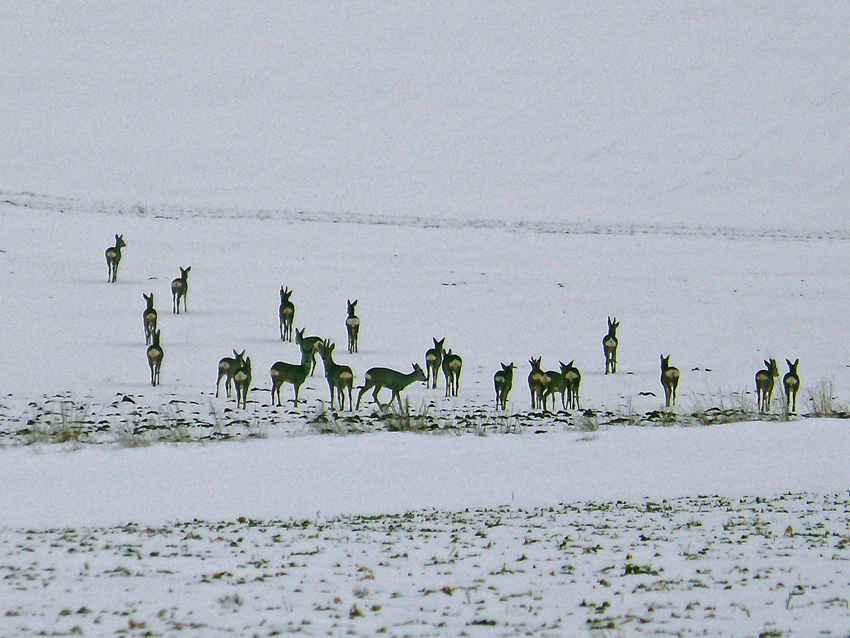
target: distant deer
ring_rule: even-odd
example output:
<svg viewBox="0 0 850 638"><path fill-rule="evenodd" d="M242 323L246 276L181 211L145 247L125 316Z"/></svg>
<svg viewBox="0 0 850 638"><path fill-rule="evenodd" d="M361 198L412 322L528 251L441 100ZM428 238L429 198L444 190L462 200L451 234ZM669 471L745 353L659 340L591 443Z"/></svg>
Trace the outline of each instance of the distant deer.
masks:
<svg viewBox="0 0 850 638"><path fill-rule="evenodd" d="M180 271L180 277L174 279L171 284L173 300L173 313L180 314L180 301L183 301L184 312L188 311L187 310L188 283L187 278L192 266L185 268L179 267Z"/></svg>
<svg viewBox="0 0 850 638"><path fill-rule="evenodd" d="M293 292L287 288L281 286L280 291L279 322L281 340L292 342L292 329L295 313L295 307L290 298Z"/></svg>
<svg viewBox="0 0 850 638"><path fill-rule="evenodd" d="M602 339L603 350L605 358L605 375L609 374L609 369L612 374L616 374L617 362L617 356L618 340L616 334L617 329L620 324L615 318L608 317L608 334Z"/></svg>
<svg viewBox="0 0 850 638"><path fill-rule="evenodd" d="M661 355L661 383L663 387L665 395L665 403L668 408L676 404L676 398L677 388L680 377L680 372L678 368L669 365L670 356L665 357Z"/></svg>
<svg viewBox="0 0 850 638"><path fill-rule="evenodd" d="M233 378L237 401L237 406L246 409L247 399L252 379L252 366L250 357L246 357L240 368L234 373Z"/></svg>
<svg viewBox="0 0 850 638"><path fill-rule="evenodd" d="M439 373L441 369L444 352L444 345L446 337L440 340L432 338L434 346L428 349L425 354L426 372L426 387L436 389L438 380Z"/></svg>
<svg viewBox="0 0 850 638"><path fill-rule="evenodd" d="M160 330L156 330L152 336L152 343L147 349L146 353L151 373L151 384L154 388L160 383L160 376L161 366L164 356L164 352L160 344Z"/></svg>
<svg viewBox="0 0 850 638"><path fill-rule="evenodd" d="M513 363L507 364L501 363L501 370L497 371L494 376L494 384L496 396L496 409L506 410L508 397L512 388L513 378L513 374L515 367Z"/></svg>
<svg viewBox="0 0 850 638"><path fill-rule="evenodd" d="M108 282L111 283L115 282L117 278L118 267L121 260L121 249L126 246L122 235L115 234L115 245L106 249L105 256L108 268Z"/></svg>
<svg viewBox="0 0 850 638"><path fill-rule="evenodd" d="M313 346L301 343L301 363L297 365L284 362L277 362L269 369L272 383L271 390L271 401L273 405L282 405L280 396L281 388L284 383L291 383L294 388L294 405L297 406L300 389L309 375L314 364L315 350Z"/></svg>
<svg viewBox="0 0 850 638"><path fill-rule="evenodd" d="M450 349L443 357L441 365L446 384L446 397L458 397L459 381L461 375L463 363L461 357Z"/></svg>
<svg viewBox="0 0 850 638"><path fill-rule="evenodd" d="M245 350L239 353L233 348L233 353L234 357L225 357L221 359L218 364L218 373L216 387L216 392L215 396L219 397L220 383L223 377L225 381L226 396L230 399L231 391L231 385L235 374L242 366L244 362Z"/></svg>
<svg viewBox="0 0 850 638"><path fill-rule="evenodd" d="M799 358L792 362L786 358L786 362L789 368L789 372L784 375L783 380L783 384L786 397L786 409L789 414L796 413L796 399L800 384L800 379L797 372L797 368L799 363Z"/></svg>
<svg viewBox="0 0 850 638"><path fill-rule="evenodd" d="M556 405L556 394L560 393L562 400L562 409L566 409L566 395L568 387L568 383L561 371L550 370L544 372L546 383L542 399L543 409L545 412L548 401L548 397L552 396L552 410L555 411Z"/></svg>
<svg viewBox="0 0 850 638"><path fill-rule="evenodd" d="M340 411L344 409L344 402L345 390L348 390L349 406L349 410L353 409L352 404L353 387L354 377L352 370L349 366L337 364L333 360L333 351L336 345L326 340L320 342L318 350L323 362L330 393L331 409L333 409L335 393L337 396Z"/></svg>
<svg viewBox="0 0 850 638"><path fill-rule="evenodd" d="M348 350L350 354L357 353L358 351L358 340L360 325L360 320L355 313L355 308L358 302L355 298L354 302L347 300L347 317L345 323L348 336Z"/></svg>
<svg viewBox="0 0 850 638"><path fill-rule="evenodd" d="M580 409L580 395L581 373L574 365L574 359L567 364L559 362L561 374L563 375L567 383L567 408L572 409Z"/></svg>
<svg viewBox="0 0 850 638"><path fill-rule="evenodd" d="M528 361L531 366L531 371L528 376L528 382L531 399L531 409L544 408L543 398L547 388L548 383L548 379L542 369L541 365L542 357L532 358Z"/></svg>
<svg viewBox="0 0 850 638"><path fill-rule="evenodd" d="M774 387L774 380L779 374L776 359L763 360L766 368L758 371L755 376L755 380L757 393L757 401L759 412L765 412L770 410L771 404L772 394Z"/></svg>
<svg viewBox="0 0 850 638"><path fill-rule="evenodd" d="M146 345L151 344L152 337L157 328L157 311L153 308L154 300L153 292L149 295L142 293L146 303L146 307L143 313L143 324L145 333Z"/></svg>
<svg viewBox="0 0 850 638"><path fill-rule="evenodd" d="M363 395L369 388L374 388L373 399L376 404L381 405L378 399L378 394L381 389L386 388L390 389L392 393L390 401L390 406L394 399L398 401L399 410L403 410L400 395L401 391L415 381L426 381L426 374L418 364L414 363L412 372L405 374L388 368L376 367L369 369L365 375L365 384L360 387L357 404L358 410Z"/></svg>
<svg viewBox="0 0 850 638"><path fill-rule="evenodd" d="M315 356L319 351L319 345L322 340L321 337L315 336L304 337L306 328L299 330L295 328L295 341L301 350L302 352L309 351L309 353L311 364L310 375L313 375L316 365L316 360Z"/></svg>

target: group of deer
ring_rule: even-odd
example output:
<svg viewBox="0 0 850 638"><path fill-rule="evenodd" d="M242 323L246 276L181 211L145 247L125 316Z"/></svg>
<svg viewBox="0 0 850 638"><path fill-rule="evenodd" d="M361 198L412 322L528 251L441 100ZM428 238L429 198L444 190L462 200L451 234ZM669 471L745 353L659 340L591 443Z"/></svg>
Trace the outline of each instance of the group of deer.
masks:
<svg viewBox="0 0 850 638"><path fill-rule="evenodd" d="M775 359L763 360L766 368L758 371L755 376L757 395L758 408L760 412L766 412L770 410L775 378L779 376L778 366ZM786 401L786 410L789 414L796 413L796 399L800 384L800 380L797 370L799 359L792 362L786 359L789 370L783 377L783 385Z"/></svg>
<svg viewBox="0 0 850 638"><path fill-rule="evenodd" d="M463 364L462 358L450 349L446 351L444 347L446 338L439 339L433 338L433 347L428 349L425 354L426 374L426 388L433 389L437 388L439 372L442 371L445 381L446 388L445 397L458 397L459 382Z"/></svg>
<svg viewBox="0 0 850 638"><path fill-rule="evenodd" d="M157 326L158 315L154 307L154 301L153 292L149 295L142 293L147 306L143 312L143 323L147 348L146 355L151 375L151 385L155 387L160 383L160 375L164 352L160 342L161 338L161 333ZM182 300L184 312L187 311L188 277L191 267L184 268L180 267L180 277L174 279L171 284L173 303L173 314L179 314ZM118 268L122 257L122 248L127 247L122 235L115 234L115 245L107 248L105 252L105 256L108 268L108 283L115 283L117 279Z"/></svg>

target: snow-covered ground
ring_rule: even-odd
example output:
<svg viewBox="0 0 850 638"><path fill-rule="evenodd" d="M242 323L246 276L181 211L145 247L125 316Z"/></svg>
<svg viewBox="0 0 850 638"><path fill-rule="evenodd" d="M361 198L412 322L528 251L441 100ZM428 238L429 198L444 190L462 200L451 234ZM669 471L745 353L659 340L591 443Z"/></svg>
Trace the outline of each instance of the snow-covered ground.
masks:
<svg viewBox="0 0 850 638"><path fill-rule="evenodd" d="M602 4L304 3L17 4L4 12L0 61L0 345L0 634L306 635L634 635L848 635L847 518L849 432L842 418L814 418L824 411L846 417L850 380L846 351L850 227L846 214L849 6L826 2L776 7L749 3L607 5ZM336 360L352 367L358 386L372 365L408 371L437 337L464 358L458 398L416 383L405 391L411 418L389 417L367 399L359 410L331 411L321 364L303 388L304 406L270 406L268 368L277 360L297 362L298 348L278 337L278 289L292 288L297 327L336 342ZM545 370L574 359L582 374L582 412L529 412L528 358L542 356ZM800 360L799 414L786 418L779 379L770 417L757 419L753 378L766 358ZM246 410L215 392L217 361L243 348L253 361L254 381ZM165 353L161 387L150 388L142 324L143 292L154 293ZM658 373L662 353L683 371L677 408L665 412ZM518 365L508 410L496 411L491 380L500 362ZM619 371L606 377L601 344L609 315L620 320ZM188 313L171 314L170 281L190 264ZM344 324L347 299L359 299L360 352L348 355ZM126 241L117 284L108 284L104 252L119 232Z"/></svg>

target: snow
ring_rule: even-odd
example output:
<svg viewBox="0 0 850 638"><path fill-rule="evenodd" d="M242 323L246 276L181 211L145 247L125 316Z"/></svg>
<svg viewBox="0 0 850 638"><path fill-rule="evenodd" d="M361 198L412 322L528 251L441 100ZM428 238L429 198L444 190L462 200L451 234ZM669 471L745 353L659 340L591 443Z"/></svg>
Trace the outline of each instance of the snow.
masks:
<svg viewBox="0 0 850 638"><path fill-rule="evenodd" d="M850 622L847 573L848 430L843 418L816 418L820 401L845 417L850 373L842 343L848 327L847 215L849 6L827 2L782 6L726 2L694 6L660 1L640 4L272 3L22 4L6 8L0 27L0 278L3 363L0 379L0 635L149 633L165 635L339 635L578 634L845 635ZM336 360L352 367L358 386L372 365L407 371L439 337L465 360L457 399L415 383L404 392L413 420L392 422L369 401L359 410L329 411L322 367L303 387L304 406L270 406L268 369L275 360L298 361L298 348L277 336L279 286L292 288L296 326L336 342ZM545 370L574 359L582 374L582 412L529 413L526 361L542 355ZM780 378L768 417L756 414L753 377L765 358L801 360L798 415L785 415ZM217 361L244 347L254 363L253 388L245 410L213 389ZM141 316L149 292L154 292L165 355L161 387L150 388ZM601 342L609 315L621 321L618 375L605 375ZM683 371L677 407L665 411L659 380L661 354ZM511 360L518 366L507 411L494 409L492 373ZM359 299L360 353L345 353L345 301ZM169 283L190 265L188 313L172 316ZM107 284L104 252L119 232L127 241L116 284Z"/></svg>

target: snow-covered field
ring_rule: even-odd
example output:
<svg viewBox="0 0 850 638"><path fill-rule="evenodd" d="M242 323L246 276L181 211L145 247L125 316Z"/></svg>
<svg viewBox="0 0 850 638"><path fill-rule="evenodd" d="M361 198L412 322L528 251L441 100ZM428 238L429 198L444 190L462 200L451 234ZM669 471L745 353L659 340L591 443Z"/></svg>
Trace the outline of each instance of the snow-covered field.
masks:
<svg viewBox="0 0 850 638"><path fill-rule="evenodd" d="M0 392L0 635L573 635L850 636L848 477L850 370L846 355L850 226L846 223L849 7L827 2L796 6L726 3L692 7L660 2L632 5L385 3L304 4L17 5L0 22L0 277L3 360ZM351 366L358 386L372 365L408 371L437 337L464 358L458 398L416 382L405 391L408 415L378 410L367 393L360 409L330 410L321 362L303 390L304 405L271 406L269 368L276 360L298 362L298 347L278 337L278 289L292 288L297 327L336 342L336 361ZM539 355L547 371L573 359L582 373L582 411L529 411L528 359ZM215 393L217 361L243 348L253 361L254 378L246 409ZM165 354L160 387L150 387L142 321L143 293L154 293ZM771 415L758 417L753 378L768 357L781 363ZM662 353L683 371L677 407L665 411L659 378ZM609 315L621 322L618 374L605 376L601 342ZM802 384L796 416L782 412L781 373L798 357ZM518 366L507 411L495 410L492 374L508 361ZM360 352L348 354L344 324L347 300L359 299ZM169 284L190 265L188 313L172 315ZM126 242L117 282L108 285L104 252L119 232Z"/></svg>

